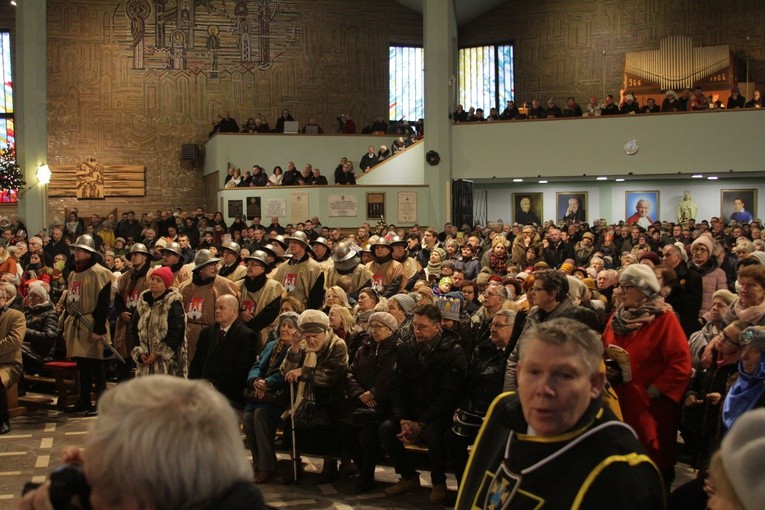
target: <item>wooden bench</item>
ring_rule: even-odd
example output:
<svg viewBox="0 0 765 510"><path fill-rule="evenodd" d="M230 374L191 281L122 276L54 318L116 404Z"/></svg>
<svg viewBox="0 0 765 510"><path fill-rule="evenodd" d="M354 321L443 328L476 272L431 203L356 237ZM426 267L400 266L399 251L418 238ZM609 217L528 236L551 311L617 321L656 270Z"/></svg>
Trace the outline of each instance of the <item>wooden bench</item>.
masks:
<svg viewBox="0 0 765 510"><path fill-rule="evenodd" d="M8 414L10 418L27 414L28 410L26 407L20 406L18 394L17 384L15 384L6 390L7 399L8 405Z"/></svg>
<svg viewBox="0 0 765 510"><path fill-rule="evenodd" d="M58 396L56 407L62 410L68 406L74 404L79 398L79 374L75 362L71 361L52 361L44 364L40 371L40 375L25 375L25 380L29 383L36 383L54 385Z"/></svg>

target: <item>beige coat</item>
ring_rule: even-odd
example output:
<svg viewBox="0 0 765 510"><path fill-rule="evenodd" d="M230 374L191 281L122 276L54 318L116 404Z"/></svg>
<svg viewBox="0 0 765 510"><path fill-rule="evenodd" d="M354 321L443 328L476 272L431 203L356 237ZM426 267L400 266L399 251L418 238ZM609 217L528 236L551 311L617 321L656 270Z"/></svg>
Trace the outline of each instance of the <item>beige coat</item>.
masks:
<svg viewBox="0 0 765 510"><path fill-rule="evenodd" d="M9 388L18 381L22 373L22 353L21 348L26 330L26 324L24 314L14 309L9 309L0 314L0 380L5 388Z"/></svg>
<svg viewBox="0 0 765 510"><path fill-rule="evenodd" d="M111 284L113 276L111 272L99 264L95 264L90 268L79 273L73 271L69 276L67 291L62 298L68 311L64 313L62 331L66 344L68 356L98 359L103 359L103 347L100 342L91 342L90 337L91 332L81 319L77 318L73 311L81 314L85 320L92 325L94 318L92 314L97 304L99 294L104 287ZM104 324L105 333L103 337L106 342L111 343L111 339L108 324Z"/></svg>
<svg viewBox="0 0 765 510"><path fill-rule="evenodd" d="M195 285L192 280L188 280L181 285L179 291L183 297L184 308L187 318L187 360L193 360L200 332L205 327L215 323L214 312L215 303L218 297L228 294L238 297L239 290L234 283L223 277L216 276L212 283L202 286Z"/></svg>

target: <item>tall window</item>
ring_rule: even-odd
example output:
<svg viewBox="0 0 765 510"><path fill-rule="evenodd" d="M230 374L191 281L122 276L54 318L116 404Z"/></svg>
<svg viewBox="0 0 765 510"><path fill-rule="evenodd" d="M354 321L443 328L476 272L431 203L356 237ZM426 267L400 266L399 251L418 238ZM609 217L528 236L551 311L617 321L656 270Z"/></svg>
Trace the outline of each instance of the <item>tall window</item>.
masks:
<svg viewBox="0 0 765 510"><path fill-rule="evenodd" d="M0 97L0 148L7 147L15 142L13 116L13 100L11 62L10 33L6 32L0 32L0 73L2 73L2 97Z"/></svg>
<svg viewBox="0 0 765 510"><path fill-rule="evenodd" d="M415 121L424 116L424 80L423 49L415 47L389 46L389 119L400 119L404 118L409 121Z"/></svg>
<svg viewBox="0 0 765 510"><path fill-rule="evenodd" d="M491 107L498 107L501 111L508 100L514 100L513 45L490 45L486 46L461 48L459 52L460 102L466 110L471 107L484 109L487 115Z"/></svg>

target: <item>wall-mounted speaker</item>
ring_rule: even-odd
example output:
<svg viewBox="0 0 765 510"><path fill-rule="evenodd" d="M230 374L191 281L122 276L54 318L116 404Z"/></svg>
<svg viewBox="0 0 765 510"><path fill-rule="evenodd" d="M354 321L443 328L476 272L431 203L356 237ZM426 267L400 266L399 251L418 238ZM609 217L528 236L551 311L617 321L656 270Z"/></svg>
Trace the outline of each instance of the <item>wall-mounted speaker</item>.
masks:
<svg viewBox="0 0 765 510"><path fill-rule="evenodd" d="M181 154L182 160L187 161L196 161L201 159L201 151L199 146L195 144L183 144L181 148Z"/></svg>
<svg viewBox="0 0 765 510"><path fill-rule="evenodd" d="M459 228L463 224L467 224L472 227L473 223L473 181L458 179L452 181L452 223Z"/></svg>

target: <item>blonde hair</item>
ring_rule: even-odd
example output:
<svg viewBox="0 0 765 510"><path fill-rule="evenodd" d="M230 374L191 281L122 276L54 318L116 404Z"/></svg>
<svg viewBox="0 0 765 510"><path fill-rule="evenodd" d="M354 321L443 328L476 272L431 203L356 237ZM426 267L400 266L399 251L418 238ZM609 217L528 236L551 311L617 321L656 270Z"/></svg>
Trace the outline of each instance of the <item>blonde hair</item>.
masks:
<svg viewBox="0 0 765 510"><path fill-rule="evenodd" d="M340 286L336 285L329 288L326 293L325 297L325 301L328 296L330 291L335 293L340 300L343 306L347 308L351 308L348 299L347 292L340 287Z"/></svg>
<svg viewBox="0 0 765 510"><path fill-rule="evenodd" d="M340 316L341 320L341 324L343 329L346 333L350 333L354 332L356 323L348 308L341 305L333 305L330 309L330 313L335 312Z"/></svg>

